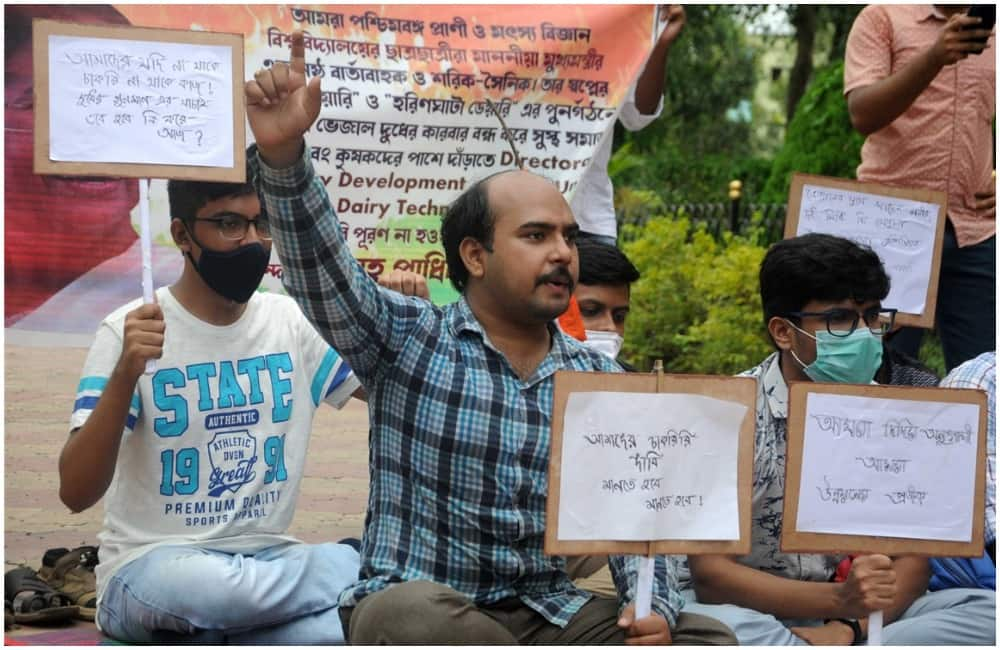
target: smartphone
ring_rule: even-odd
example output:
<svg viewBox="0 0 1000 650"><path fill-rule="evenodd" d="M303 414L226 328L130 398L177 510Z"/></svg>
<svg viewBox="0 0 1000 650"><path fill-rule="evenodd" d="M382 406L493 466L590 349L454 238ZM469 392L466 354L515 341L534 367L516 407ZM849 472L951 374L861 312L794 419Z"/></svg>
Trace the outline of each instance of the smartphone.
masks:
<svg viewBox="0 0 1000 650"><path fill-rule="evenodd" d="M981 18L981 23L977 25L969 27L965 29L988 30L992 30L995 24L996 18L996 5L992 4L985 5L983 4L971 5L967 13L968 16ZM980 43L985 45L988 40L988 36L986 39L978 39L974 42Z"/></svg>

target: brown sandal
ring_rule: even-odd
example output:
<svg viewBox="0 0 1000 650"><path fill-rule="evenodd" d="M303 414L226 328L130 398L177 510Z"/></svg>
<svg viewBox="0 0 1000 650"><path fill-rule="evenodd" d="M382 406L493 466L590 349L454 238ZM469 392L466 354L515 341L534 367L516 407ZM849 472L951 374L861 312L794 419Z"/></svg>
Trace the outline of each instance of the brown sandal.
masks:
<svg viewBox="0 0 1000 650"><path fill-rule="evenodd" d="M77 617L83 620L94 621L96 613L96 576L89 566L96 563L96 548L91 546L82 546L56 557L51 556L51 551L46 553L38 575L53 588L67 595L79 609Z"/></svg>

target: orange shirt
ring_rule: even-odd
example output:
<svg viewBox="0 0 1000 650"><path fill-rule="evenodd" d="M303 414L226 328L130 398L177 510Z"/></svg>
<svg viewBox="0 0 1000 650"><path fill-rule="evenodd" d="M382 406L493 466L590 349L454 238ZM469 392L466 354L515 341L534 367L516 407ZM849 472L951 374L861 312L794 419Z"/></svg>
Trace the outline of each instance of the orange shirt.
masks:
<svg viewBox="0 0 1000 650"><path fill-rule="evenodd" d="M995 111L995 35L991 35L988 46L982 53L944 67L908 109L890 124L866 138L857 172L857 180L894 186L938 190L948 194L948 215L954 226L959 247L982 242L995 234L995 209L976 215L974 193L990 191L993 165L991 124ZM933 45L947 18L931 5L868 5L857 17L848 38L845 61L844 92L875 83L906 67L915 57Z"/></svg>
<svg viewBox="0 0 1000 650"><path fill-rule="evenodd" d="M575 296L571 296L570 302L566 311L558 317L558 322L563 332L581 341L586 340L586 334L581 312Z"/></svg>

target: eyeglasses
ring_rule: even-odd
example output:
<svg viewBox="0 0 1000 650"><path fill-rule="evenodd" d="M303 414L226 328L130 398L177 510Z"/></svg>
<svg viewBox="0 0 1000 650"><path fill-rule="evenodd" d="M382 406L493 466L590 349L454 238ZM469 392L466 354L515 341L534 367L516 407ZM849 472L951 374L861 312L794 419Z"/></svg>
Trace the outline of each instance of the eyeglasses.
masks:
<svg viewBox="0 0 1000 650"><path fill-rule="evenodd" d="M259 216L253 221L240 214L236 213L223 213L210 217L196 217L195 221L215 222L222 237L229 240L240 240L247 236L250 224L254 225L258 238L267 241L271 240L269 224L266 218Z"/></svg>
<svg viewBox="0 0 1000 650"><path fill-rule="evenodd" d="M852 309L836 308L820 312L788 312L789 316L801 319L805 317L820 318L824 319L827 331L834 337L845 337L851 335L857 327L861 318L874 335L881 336L892 330L897 309L888 309L875 306L860 313Z"/></svg>

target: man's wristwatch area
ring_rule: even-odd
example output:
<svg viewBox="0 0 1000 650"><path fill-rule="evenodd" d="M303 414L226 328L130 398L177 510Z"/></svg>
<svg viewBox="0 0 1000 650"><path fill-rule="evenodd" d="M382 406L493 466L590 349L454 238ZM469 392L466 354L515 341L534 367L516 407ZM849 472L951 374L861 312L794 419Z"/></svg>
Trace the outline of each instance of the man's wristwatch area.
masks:
<svg viewBox="0 0 1000 650"><path fill-rule="evenodd" d="M860 624L857 619L835 618L837 619L830 619L844 624L851 628L854 636L853 637L852 645L862 645L864 640L863 637L863 633Z"/></svg>

